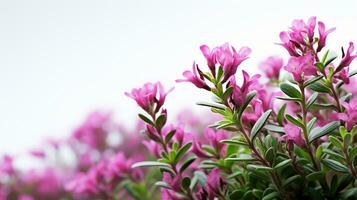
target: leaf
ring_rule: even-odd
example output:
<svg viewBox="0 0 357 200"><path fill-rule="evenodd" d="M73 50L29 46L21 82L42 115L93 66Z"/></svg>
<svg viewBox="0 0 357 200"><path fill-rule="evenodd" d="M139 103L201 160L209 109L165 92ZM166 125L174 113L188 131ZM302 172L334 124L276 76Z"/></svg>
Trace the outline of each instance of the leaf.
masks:
<svg viewBox="0 0 357 200"><path fill-rule="evenodd" d="M286 186L300 178L300 175L295 175L291 177L290 177L283 182L283 185Z"/></svg>
<svg viewBox="0 0 357 200"><path fill-rule="evenodd" d="M141 161L143 162L138 162L133 164L132 167L132 168L147 167L172 167L169 164L156 161Z"/></svg>
<svg viewBox="0 0 357 200"><path fill-rule="evenodd" d="M189 188L192 190L196 185L198 183L200 183L201 186L205 186L206 182L206 176L203 172L199 171L195 171L194 173L194 177L192 178L191 183Z"/></svg>
<svg viewBox="0 0 357 200"><path fill-rule="evenodd" d="M159 181L155 183L155 186L168 189L172 190L172 187L167 184L167 183L163 181Z"/></svg>
<svg viewBox="0 0 357 200"><path fill-rule="evenodd" d="M316 82L311 84L307 87L310 89L317 92L324 93L330 93L330 89L326 86L320 82Z"/></svg>
<svg viewBox="0 0 357 200"><path fill-rule="evenodd" d="M277 116L277 122L280 123L278 124L282 126L283 124L285 111L287 106L286 102L279 110Z"/></svg>
<svg viewBox="0 0 357 200"><path fill-rule="evenodd" d="M174 160L177 162L191 147L192 146L192 142L189 142L187 143L180 148L177 152Z"/></svg>
<svg viewBox="0 0 357 200"><path fill-rule="evenodd" d="M273 169L269 167L259 165L255 165L249 164L248 166L247 164L247 169L250 169L252 171L258 170L265 171L272 171Z"/></svg>
<svg viewBox="0 0 357 200"><path fill-rule="evenodd" d="M338 121L334 121L322 127L316 127L313 129L311 131L308 137L309 143L311 143L317 139L332 132L333 131L337 128L339 127L340 123Z"/></svg>
<svg viewBox="0 0 357 200"><path fill-rule="evenodd" d="M164 114L161 115L157 118L155 123L156 127L156 128L160 130L165 124L167 120L167 116Z"/></svg>
<svg viewBox="0 0 357 200"><path fill-rule="evenodd" d="M302 129L304 126L300 121L300 120L295 119L295 118L288 114L286 115L286 119L297 126L301 127Z"/></svg>
<svg viewBox="0 0 357 200"><path fill-rule="evenodd" d="M316 92L314 92L307 101L306 104L306 108L309 109L315 102L318 96L318 93Z"/></svg>
<svg viewBox="0 0 357 200"><path fill-rule="evenodd" d="M176 131L177 130L173 130L169 132L165 137L165 144L168 144L171 140L174 135L175 135Z"/></svg>
<svg viewBox="0 0 357 200"><path fill-rule="evenodd" d="M301 102L301 99L300 98L296 98L284 97L279 96L275 98L277 98L277 99L289 101L300 102Z"/></svg>
<svg viewBox="0 0 357 200"><path fill-rule="evenodd" d="M340 149L344 148L343 147L343 144L342 143L339 139L334 136L329 136L329 141L336 147Z"/></svg>
<svg viewBox="0 0 357 200"><path fill-rule="evenodd" d="M325 68L327 66L337 58L337 56L332 56L334 57L329 58L324 64Z"/></svg>
<svg viewBox="0 0 357 200"><path fill-rule="evenodd" d="M227 140L223 140L219 141L222 143L238 146L243 146L241 145L245 146L248 146L248 144L242 141L229 139L225 139Z"/></svg>
<svg viewBox="0 0 357 200"><path fill-rule="evenodd" d="M282 168L290 164L292 161L291 159L286 159L288 160L285 160L274 166L274 170L278 170L276 169Z"/></svg>
<svg viewBox="0 0 357 200"><path fill-rule="evenodd" d="M354 70L349 73L349 77L351 77L357 74L357 70Z"/></svg>
<svg viewBox="0 0 357 200"><path fill-rule="evenodd" d="M151 125L154 125L154 123L148 118L144 115L142 114L138 114L139 118L143 120L145 122Z"/></svg>
<svg viewBox="0 0 357 200"><path fill-rule="evenodd" d="M184 162L180 168L180 171L181 173L185 171L196 159L196 157L191 157L193 158L190 158Z"/></svg>
<svg viewBox="0 0 357 200"><path fill-rule="evenodd" d="M278 196L279 198L279 193L277 192L273 192L263 197L262 200L268 200L277 199Z"/></svg>
<svg viewBox="0 0 357 200"><path fill-rule="evenodd" d="M225 161L254 161L258 159L252 157L251 155L247 154L241 154L239 157L227 158L226 157Z"/></svg>
<svg viewBox="0 0 357 200"><path fill-rule="evenodd" d="M307 129L309 133L312 129L317 119L318 118L314 117L307 123Z"/></svg>
<svg viewBox="0 0 357 200"><path fill-rule="evenodd" d="M309 181L315 181L319 180L324 177L324 173L321 171L317 171L319 172L314 172L306 176L306 179Z"/></svg>
<svg viewBox="0 0 357 200"><path fill-rule="evenodd" d="M342 155L335 152L329 149L324 149L323 152L331 156L334 156L340 159L344 160L344 157Z"/></svg>
<svg viewBox="0 0 357 200"><path fill-rule="evenodd" d="M254 92L251 92L247 95L246 100L243 105L239 108L239 111L238 114L240 118L241 116L244 111L248 106L252 99L256 96L256 92L252 91Z"/></svg>
<svg viewBox="0 0 357 200"><path fill-rule="evenodd" d="M304 87L306 87L318 81L324 77L321 75L319 76L317 76L313 78L308 80L304 83Z"/></svg>
<svg viewBox="0 0 357 200"><path fill-rule="evenodd" d="M337 161L330 159L322 159L322 161L321 162L326 166L330 168L335 171L343 173L349 173L349 169L344 165Z"/></svg>
<svg viewBox="0 0 357 200"><path fill-rule="evenodd" d="M272 111L273 110L269 110L267 111L261 115L259 119L257 121L252 128L250 135L252 140L252 142L263 127L266 122Z"/></svg>
<svg viewBox="0 0 357 200"><path fill-rule="evenodd" d="M301 99L301 93L296 88L291 85L287 83L282 83L281 85L280 83L280 88L286 95L290 97L295 98Z"/></svg>
<svg viewBox="0 0 357 200"><path fill-rule="evenodd" d="M270 131L278 133L285 133L284 128L280 126L269 124L268 124L264 126L264 128Z"/></svg>
<svg viewBox="0 0 357 200"><path fill-rule="evenodd" d="M196 104L198 105L207 107L223 110L225 110L225 107L222 105L212 103L206 102L200 102Z"/></svg>
<svg viewBox="0 0 357 200"><path fill-rule="evenodd" d="M190 178L188 177L184 177L181 182L181 185L183 189L188 190L190 186L191 182Z"/></svg>

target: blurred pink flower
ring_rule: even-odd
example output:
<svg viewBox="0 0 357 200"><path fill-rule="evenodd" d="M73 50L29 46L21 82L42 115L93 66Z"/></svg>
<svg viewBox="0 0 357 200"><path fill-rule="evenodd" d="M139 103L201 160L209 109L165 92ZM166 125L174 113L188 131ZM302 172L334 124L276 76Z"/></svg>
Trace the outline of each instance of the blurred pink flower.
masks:
<svg viewBox="0 0 357 200"><path fill-rule="evenodd" d="M314 65L314 57L310 54L306 54L308 55L297 57L290 57L290 58L287 64L284 68L286 71L290 72L293 76L294 80L300 83L303 82L305 77L317 74L317 71L315 66Z"/></svg>
<svg viewBox="0 0 357 200"><path fill-rule="evenodd" d="M272 79L278 80L279 79L280 71L283 65L283 60L281 57L275 56L271 56L269 57L261 63L260 62L259 68L264 72L266 77Z"/></svg>

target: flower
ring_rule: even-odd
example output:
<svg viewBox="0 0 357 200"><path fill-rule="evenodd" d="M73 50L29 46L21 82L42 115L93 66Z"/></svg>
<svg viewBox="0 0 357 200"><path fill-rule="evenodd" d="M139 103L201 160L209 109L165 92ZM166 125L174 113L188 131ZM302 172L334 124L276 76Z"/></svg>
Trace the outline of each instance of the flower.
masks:
<svg viewBox="0 0 357 200"><path fill-rule="evenodd" d="M275 56L271 56L269 57L261 63L260 62L259 68L264 71L266 77L272 79L278 80L279 79L280 71L283 65L283 60L281 57Z"/></svg>
<svg viewBox="0 0 357 200"><path fill-rule="evenodd" d="M206 45L201 45L200 48L201 51L205 57L207 61L207 64L212 74L215 76L216 70L216 63L217 63L215 51L217 49L213 49L212 52L209 47Z"/></svg>
<svg viewBox="0 0 357 200"><path fill-rule="evenodd" d="M287 64L284 68L284 69L292 74L295 81L301 83L304 81L304 77L314 75L317 73L316 67L314 65L314 57L310 54L308 54L304 56L294 57L295 56L290 57L290 58Z"/></svg>
<svg viewBox="0 0 357 200"><path fill-rule="evenodd" d="M220 188L221 184L220 168L215 168L210 171L210 172L207 176L205 188L206 188L208 194L208 198L209 200L213 200L217 193L219 193Z"/></svg>
<svg viewBox="0 0 357 200"><path fill-rule="evenodd" d="M199 68L197 64L193 63L192 70L192 72L187 70L188 71L183 72L183 76L187 79L179 79L175 81L178 82L190 82L196 86L196 87L208 90L209 91L210 91L210 87L206 84L203 75L203 73Z"/></svg>
<svg viewBox="0 0 357 200"><path fill-rule="evenodd" d="M303 137L302 139L301 130L300 128L289 123L287 123L284 127L284 129L285 135L284 135L279 138L280 140L285 139L287 140L288 144L294 143L300 146L303 146L305 143Z"/></svg>
<svg viewBox="0 0 357 200"><path fill-rule="evenodd" d="M325 30L325 24L322 22L318 22L318 27L319 35L318 46L316 51L319 52L321 51L324 46L325 48L326 43L326 39L328 35L329 34L335 30L337 29L335 28L331 28L327 30Z"/></svg>
<svg viewBox="0 0 357 200"><path fill-rule="evenodd" d="M249 74L243 70L242 72L243 74L243 83L241 87L237 85L235 77L233 76L230 78L229 85L234 88L233 89L232 95L233 101L234 104L239 107L240 106L243 104L246 98L247 94L253 90L255 90L259 87L258 80L260 77L261 76L257 74L250 78Z"/></svg>
<svg viewBox="0 0 357 200"><path fill-rule="evenodd" d="M216 58L219 64L222 66L224 74L224 78L222 82L226 82L229 78L235 74L239 65L245 60L246 60L251 52L251 49L247 47L243 47L237 52L233 46L232 48L232 52L231 50L228 43L226 43L221 46L215 48Z"/></svg>
<svg viewBox="0 0 357 200"><path fill-rule="evenodd" d="M345 121L346 123L346 127L349 131L350 130L354 127L353 126L357 124L357 98L353 98L349 103L345 102L342 103L342 104L345 108L345 112L343 113L339 113L338 116L339 119Z"/></svg>
<svg viewBox="0 0 357 200"><path fill-rule="evenodd" d="M140 88L134 88L130 93L126 92L125 95L135 100L139 106L143 109L148 112L158 112L161 107L164 103L167 94L173 90L173 88L172 88L166 92L160 82L154 83L150 83L150 82L145 84Z"/></svg>
<svg viewBox="0 0 357 200"><path fill-rule="evenodd" d="M223 143L221 141L228 138L226 132L222 130L219 130L215 131L214 129L208 128L206 130L205 128L204 135L205 137L213 148L214 148L219 155L217 155L223 157L226 152L226 145Z"/></svg>
<svg viewBox="0 0 357 200"><path fill-rule="evenodd" d="M354 43L352 42L350 42L349 45L346 55L344 52L343 47L342 50L343 56L342 56L343 58L340 63L336 70L335 69L335 73L339 72L340 71L344 68L350 66L350 65L355 58L357 58L357 54L353 55L350 55L353 53L354 49Z"/></svg>

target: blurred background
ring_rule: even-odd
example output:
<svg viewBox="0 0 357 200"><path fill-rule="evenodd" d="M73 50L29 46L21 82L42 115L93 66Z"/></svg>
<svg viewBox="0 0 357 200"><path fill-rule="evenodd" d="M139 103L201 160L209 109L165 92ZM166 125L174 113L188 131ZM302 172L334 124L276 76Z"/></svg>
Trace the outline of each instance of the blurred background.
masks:
<svg viewBox="0 0 357 200"><path fill-rule="evenodd" d="M294 18L307 18L314 15L326 23L326 27L337 27L336 31L329 37L328 46L339 53L340 45L347 45L350 40L357 42L356 13L357 5L356 1L309 1L305 0L293 1L242 1L186 0L174 1L162 0L140 1L136 0L96 1L92 0L78 1L69 0L55 1L0 0L0 155L6 152L17 153L39 145L47 138L63 138L68 136L76 125L80 123L89 112L97 109L113 111L117 119L130 125L134 123L138 109L133 101L125 96L124 92L139 86L148 81L162 81L167 88L175 86L174 92L169 95L167 107L171 114L184 107L193 108L200 111L204 108L196 108L194 103L205 98L211 98L202 91L198 91L189 84L175 84L175 80L181 77L183 71L190 68L194 59L204 67L204 62L199 49L200 44L207 44L212 47L227 42L238 48L244 45L251 47L253 51L249 60L240 67L250 72L257 72L257 64L269 55L287 56L282 48L273 43L279 42L279 32L288 28Z"/></svg>

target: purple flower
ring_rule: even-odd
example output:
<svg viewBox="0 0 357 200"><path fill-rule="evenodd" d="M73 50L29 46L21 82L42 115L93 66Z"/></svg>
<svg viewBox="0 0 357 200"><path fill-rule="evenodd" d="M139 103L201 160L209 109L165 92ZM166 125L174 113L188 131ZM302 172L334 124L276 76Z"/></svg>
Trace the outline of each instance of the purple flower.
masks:
<svg viewBox="0 0 357 200"><path fill-rule="evenodd" d="M221 143L221 140L228 139L227 134L225 131L221 130L215 131L214 129L208 128L206 128L204 133L205 137L211 145L216 151L219 155L220 156L224 156L224 155L226 152L226 145L223 143Z"/></svg>
<svg viewBox="0 0 357 200"><path fill-rule="evenodd" d="M213 49L212 52L209 47L206 45L201 45L200 48L201 51L205 57L207 61L207 64L212 74L215 76L216 72L216 63L217 63L215 51L217 49Z"/></svg>
<svg viewBox="0 0 357 200"><path fill-rule="evenodd" d="M287 64L284 68L284 69L292 74L295 81L301 83L303 82L305 77L307 76L316 75L317 73L316 67L314 65L314 57L310 54L306 54L308 55L297 57L290 57L290 58Z"/></svg>
<svg viewBox="0 0 357 200"><path fill-rule="evenodd" d="M346 127L349 131L350 130L354 127L353 126L357 124L357 98L353 98L349 103L343 102L342 104L345 108L345 112L343 113L339 113L338 116L339 119L345 121L346 123Z"/></svg>
<svg viewBox="0 0 357 200"><path fill-rule="evenodd" d="M301 134L301 130L300 128L289 123L285 125L284 128L285 135L281 136L279 140L286 139L289 146L290 145L293 143L298 144L296 145L303 146L305 144L304 139L303 139Z"/></svg>
<svg viewBox="0 0 357 200"><path fill-rule="evenodd" d="M356 58L357 58L357 54L351 55L353 53L354 49L354 43L352 42L350 42L349 45L346 55L343 50L342 48L342 50L343 56L341 57L343 57L341 61L339 65L335 71L335 73L339 72L340 71L344 68L350 66L351 62Z"/></svg>
<svg viewBox="0 0 357 200"><path fill-rule="evenodd" d="M134 88L130 93L126 92L125 95L135 100L139 106L143 109L148 112L157 112L161 107L164 103L167 94L173 90L173 88L166 92L160 82L156 82L158 83L148 83L144 84L141 88Z"/></svg>
<svg viewBox="0 0 357 200"><path fill-rule="evenodd" d="M206 83L203 76L203 73L199 68L197 64L193 63L192 69L192 73L191 71L187 71L183 72L183 76L187 79L179 79L175 81L178 82L190 82L196 86L196 87L208 90L209 92L210 90L210 88Z"/></svg>
<svg viewBox="0 0 357 200"><path fill-rule="evenodd" d="M13 157L6 155L5 154L0 162L0 175L5 174L6 174L10 175L14 173L15 171L13 164Z"/></svg>
<svg viewBox="0 0 357 200"><path fill-rule="evenodd" d="M274 79L278 80L279 79L280 71L283 65L283 59L280 57L276 56L272 56L270 57L269 57L259 65L259 68L264 71L265 74L267 78Z"/></svg>
<svg viewBox="0 0 357 200"><path fill-rule="evenodd" d="M221 46L214 49L216 54L216 58L218 62L222 67L224 72L224 78L222 82L226 82L229 78L235 74L239 65L245 60L246 60L251 52L251 49L247 47L243 47L237 52L233 46L232 48L232 52L231 50L228 43L226 43Z"/></svg>
<svg viewBox="0 0 357 200"><path fill-rule="evenodd" d="M253 90L257 89L258 85L258 80L260 77L261 76L257 74L250 78L249 74L243 70L242 72L243 74L243 83L241 87L237 85L234 75L230 79L230 86L233 87L233 91L232 95L233 99L233 103L237 106L241 106L244 102L248 93Z"/></svg>
<svg viewBox="0 0 357 200"><path fill-rule="evenodd" d="M18 199L19 200L34 200L34 198L32 196L23 194L24 195L20 195Z"/></svg>
<svg viewBox="0 0 357 200"><path fill-rule="evenodd" d="M321 51L324 46L325 48L326 43L326 39L328 35L329 34L335 30L337 29L335 28L331 28L327 30L325 30L325 24L322 22L318 22L318 27L319 35L318 46L316 51L319 52Z"/></svg>
<svg viewBox="0 0 357 200"><path fill-rule="evenodd" d="M213 200L216 196L217 193L219 193L221 184L222 182L220 174L220 172L219 168L215 168L210 171L210 172L207 176L205 188L206 188L208 194L208 198L209 200Z"/></svg>

